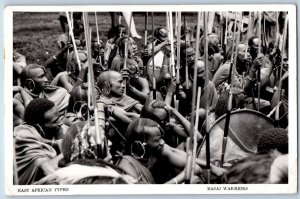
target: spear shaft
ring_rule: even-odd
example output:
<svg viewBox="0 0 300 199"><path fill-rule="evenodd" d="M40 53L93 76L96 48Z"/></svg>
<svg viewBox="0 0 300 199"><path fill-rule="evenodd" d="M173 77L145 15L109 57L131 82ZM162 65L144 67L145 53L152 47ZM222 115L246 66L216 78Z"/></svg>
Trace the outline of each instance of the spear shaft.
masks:
<svg viewBox="0 0 300 199"><path fill-rule="evenodd" d="M185 183L189 185L190 181L192 173L191 174L192 166L192 155L193 145L192 147L193 139L193 135L195 132L196 134L194 125L195 123L195 115L193 114L192 113L190 132L191 130L189 139L187 139L188 146L187 151L187 163L185 175ZM196 51L194 67L194 76L193 86L192 105L192 110L195 110L196 103L197 83L196 78L197 80L197 60L199 56L199 45L200 25L200 17L201 13L199 11L198 14L197 28L196 43Z"/></svg>

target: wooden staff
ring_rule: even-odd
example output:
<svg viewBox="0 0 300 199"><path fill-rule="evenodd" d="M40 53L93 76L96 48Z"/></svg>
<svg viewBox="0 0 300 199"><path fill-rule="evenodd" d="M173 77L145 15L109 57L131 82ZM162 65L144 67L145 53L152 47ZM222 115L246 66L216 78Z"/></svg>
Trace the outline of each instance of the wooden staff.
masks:
<svg viewBox="0 0 300 199"><path fill-rule="evenodd" d="M282 73L283 69L283 53L285 45L285 43L287 35L287 30L288 26L287 28L288 20L288 15L286 14L284 27L283 34L282 50L281 54L282 54L281 58L281 62L279 78L278 89L278 98L277 105L280 104L281 100L282 83L281 78L282 80L283 71ZM277 125L279 121L280 107L280 106L276 106L275 119Z"/></svg>
<svg viewBox="0 0 300 199"><path fill-rule="evenodd" d="M177 59L176 82L176 92L175 103L175 107L178 111L179 109L179 94L180 78L179 79L180 71L180 45L181 37L180 39L181 33L181 12L178 12L177 15L178 19L177 20Z"/></svg>
<svg viewBox="0 0 300 199"><path fill-rule="evenodd" d="M83 15L84 22L84 26L86 42L87 54L89 66L89 84L91 87L91 95L92 106L94 111L95 117L95 123L96 135L95 135L97 150L97 156L100 157L105 157L107 152L107 151L104 144L102 142L104 139L100 133L98 115L98 108L96 100L95 86L94 79L94 75L92 59L91 54L91 44L90 31L89 26L88 13L84 12ZM102 126L104 131L105 127L103 126Z"/></svg>
<svg viewBox="0 0 300 199"><path fill-rule="evenodd" d="M242 20L239 20L238 32L236 37L235 38L235 46L232 46L232 50L233 50L231 58L231 63L229 76L228 80L228 84L230 84L230 89L229 94L227 107L226 114L225 124L224 129L224 133L222 147L221 157L220 166L223 167L225 155L227 144L228 133L229 133L230 118L232 107L232 97L231 87L232 89L231 81L233 77L233 72L232 71L236 70L235 68L237 60L237 52L240 34L240 29L242 22ZM237 18L237 14L236 12L235 19L235 31L236 29ZM243 16L241 12L239 16ZM234 58L233 60L233 56L234 54Z"/></svg>
<svg viewBox="0 0 300 199"><path fill-rule="evenodd" d="M189 139L187 139L188 146L187 151L187 162L185 174L185 183L188 184L190 183L192 172L191 173L192 167L192 157L193 145L192 147L193 141L193 135L196 133L195 130L194 126L195 122L195 114L192 114L190 132L191 130ZM197 80L197 61L195 61L194 66L194 76L193 86L192 105L192 111L195 110L196 102L197 83L196 78ZM199 54L199 45L200 25L200 17L201 13L199 11L198 13L197 29L196 42L196 49L195 60L198 60Z"/></svg>
<svg viewBox="0 0 300 199"><path fill-rule="evenodd" d="M155 57L154 52L154 12L152 12L152 67L153 75L152 79L153 77L152 83L153 81L153 100L157 99L156 98L156 80L154 72L155 72L155 68L154 55Z"/></svg>
<svg viewBox="0 0 300 199"><path fill-rule="evenodd" d="M261 68L258 69L257 79L257 83L258 97L257 110L260 111L260 93L261 87L260 89L261 81ZM257 56L258 56L261 51L261 12L258 12L258 32L259 42Z"/></svg>
<svg viewBox="0 0 300 199"><path fill-rule="evenodd" d="M81 68L81 63L79 58L76 44L73 31L72 28L74 26L72 26L70 18L68 12L66 12L67 20L69 28L69 34L71 37L72 42L74 50L74 51L76 58L79 70L80 72Z"/></svg>

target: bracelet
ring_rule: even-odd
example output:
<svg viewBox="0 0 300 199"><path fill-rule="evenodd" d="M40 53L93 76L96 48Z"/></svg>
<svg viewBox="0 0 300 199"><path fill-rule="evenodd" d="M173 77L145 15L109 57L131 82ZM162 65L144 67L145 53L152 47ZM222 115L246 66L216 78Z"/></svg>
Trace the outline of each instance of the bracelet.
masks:
<svg viewBox="0 0 300 199"><path fill-rule="evenodd" d="M175 182L175 184L178 184L178 182L176 178L173 178L173 179Z"/></svg>
<svg viewBox="0 0 300 199"><path fill-rule="evenodd" d="M57 60L57 57L54 55L52 56L54 60Z"/></svg>
<svg viewBox="0 0 300 199"><path fill-rule="evenodd" d="M84 81L80 78L78 77L77 76L77 80L81 81L82 82Z"/></svg>

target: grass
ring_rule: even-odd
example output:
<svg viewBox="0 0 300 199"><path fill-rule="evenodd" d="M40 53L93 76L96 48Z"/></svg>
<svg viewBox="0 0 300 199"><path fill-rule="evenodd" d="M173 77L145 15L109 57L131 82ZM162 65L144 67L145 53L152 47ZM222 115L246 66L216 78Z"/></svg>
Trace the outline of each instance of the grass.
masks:
<svg viewBox="0 0 300 199"><path fill-rule="evenodd" d="M27 64L36 63L42 65L58 51L57 39L63 32L58 18L60 13L42 12L15 12L13 16L13 48L25 56ZM108 32L111 27L111 20L109 12L103 13L97 13L97 18L100 35L100 39L105 43L106 43ZM133 17L134 19L137 31L142 37L144 37L145 25L145 13L134 13ZM166 18L165 13L154 13L154 29L159 26L166 26ZM186 18L187 26L194 27L197 22L197 18L196 13L189 13ZM151 13L149 13L147 26L148 34L152 34L152 22ZM95 13L89 13L89 17L90 27L95 27ZM137 41L137 43L140 50L143 50L144 38ZM50 72L48 70L47 76L50 81L53 78ZM122 18L121 23L127 27L124 18ZM175 17L173 17L173 23L175 28Z"/></svg>
<svg viewBox="0 0 300 199"><path fill-rule="evenodd" d="M62 32L59 21L58 22L59 13L42 12L15 12L13 19L13 46L15 50L26 56L27 63L37 63L43 65L47 59L49 59L58 49L56 41L58 37ZM107 38L107 33L111 26L111 21L109 13L97 13L100 36L103 42L106 42ZM145 13L135 13L134 16L137 32L142 36L144 36L145 18ZM165 15L164 13L155 13L154 18L154 27L160 25L165 26L166 22ZM196 13L187 16L187 24L193 27L196 23ZM147 26L148 34L151 34L152 26L151 14L149 14ZM91 27L95 27L95 17L94 13L90 13L89 18ZM141 51L142 49L144 39L142 39L137 42L139 45ZM122 23L126 26L124 18L122 19Z"/></svg>

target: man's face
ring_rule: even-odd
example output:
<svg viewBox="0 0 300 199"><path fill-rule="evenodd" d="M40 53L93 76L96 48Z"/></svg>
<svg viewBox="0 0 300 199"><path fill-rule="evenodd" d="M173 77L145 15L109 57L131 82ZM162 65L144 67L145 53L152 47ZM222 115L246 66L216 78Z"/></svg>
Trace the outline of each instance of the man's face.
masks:
<svg viewBox="0 0 300 199"><path fill-rule="evenodd" d="M194 65L195 59L195 53L193 49L194 48L187 48L186 51L186 57L188 66L190 66Z"/></svg>
<svg viewBox="0 0 300 199"><path fill-rule="evenodd" d="M121 97L124 93L125 89L125 85L123 81L122 75L118 73L113 73L110 80L111 84L111 94L117 96L117 97Z"/></svg>
<svg viewBox="0 0 300 199"><path fill-rule="evenodd" d="M203 61L199 60L197 62L197 81L196 79L198 86L199 86L203 87L205 84L205 66ZM189 72L190 74L190 78L193 78L194 70L194 65L191 66L193 67L191 67Z"/></svg>
<svg viewBox="0 0 300 199"><path fill-rule="evenodd" d="M135 41L131 38L129 38L128 43L128 54L130 57L134 56L137 51L137 46Z"/></svg>
<svg viewBox="0 0 300 199"><path fill-rule="evenodd" d="M48 80L46 76L45 71L41 68L37 68L33 69L30 69L30 75L32 80L34 81L35 85L35 90L42 91L45 89L48 84Z"/></svg>
<svg viewBox="0 0 300 199"><path fill-rule="evenodd" d="M54 136L57 135L59 133L62 123L61 119L60 119L58 110L56 106L54 106L44 114L45 119L45 123L41 126L43 126L43 130L47 133L52 133L50 134Z"/></svg>
<svg viewBox="0 0 300 199"><path fill-rule="evenodd" d="M211 34L210 36L209 34L210 41L210 45L215 46L213 47L217 47L219 44L219 37L215 34Z"/></svg>
<svg viewBox="0 0 300 199"><path fill-rule="evenodd" d="M250 47L249 45L250 49L250 53L253 59L254 58L257 56L258 53L259 41L258 37L257 39L256 37L254 40L253 38L253 43Z"/></svg>
<svg viewBox="0 0 300 199"><path fill-rule="evenodd" d="M247 52L246 58L249 59L250 55L246 48L246 45L244 44L239 44L238 47L237 54L237 58L240 62L244 62L245 60L245 55Z"/></svg>
<svg viewBox="0 0 300 199"><path fill-rule="evenodd" d="M120 38L124 36L126 34L126 30L125 27L119 27L118 30L117 34L119 35L116 35Z"/></svg>
<svg viewBox="0 0 300 199"><path fill-rule="evenodd" d="M164 141L162 138L162 136L161 129L157 127L145 127L145 133L147 137L147 145L146 147L148 152L156 154L155 153L161 154L160 153L163 151L165 142Z"/></svg>

